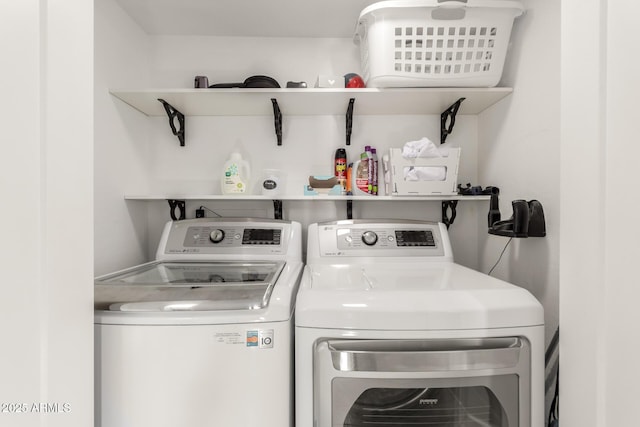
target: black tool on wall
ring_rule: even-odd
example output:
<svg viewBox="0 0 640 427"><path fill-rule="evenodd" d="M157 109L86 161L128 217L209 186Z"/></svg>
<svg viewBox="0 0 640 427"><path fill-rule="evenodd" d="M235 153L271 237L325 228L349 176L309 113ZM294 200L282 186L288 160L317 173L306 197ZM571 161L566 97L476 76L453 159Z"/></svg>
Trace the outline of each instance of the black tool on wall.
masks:
<svg viewBox="0 0 640 427"><path fill-rule="evenodd" d="M488 234L510 237L526 238L527 237L544 237L546 234L546 228L543 208L541 203L537 200L526 201L521 199L512 201L513 215L508 219L504 220L500 220L500 215L497 194L492 194L488 218L489 226Z"/></svg>
<svg viewBox="0 0 640 427"><path fill-rule="evenodd" d="M488 227L490 228L495 223L501 220L501 214L499 208L499 191L491 194L489 210L488 215Z"/></svg>

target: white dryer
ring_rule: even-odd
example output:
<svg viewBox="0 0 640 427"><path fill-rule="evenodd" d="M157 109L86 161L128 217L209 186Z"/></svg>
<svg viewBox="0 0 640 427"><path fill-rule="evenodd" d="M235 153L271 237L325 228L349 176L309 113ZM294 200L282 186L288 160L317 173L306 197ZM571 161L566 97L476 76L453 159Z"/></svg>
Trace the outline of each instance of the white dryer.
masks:
<svg viewBox="0 0 640 427"><path fill-rule="evenodd" d="M301 228L299 223L273 220L221 219L170 221L164 229L155 261L98 278L95 282L95 426L100 427L195 427L214 426L237 427L280 427L293 425L293 328L292 319L295 297L303 267L301 255Z"/></svg>
<svg viewBox="0 0 640 427"><path fill-rule="evenodd" d="M307 261L298 293L295 324L296 392L296 427L398 426L541 427L544 423L544 342L543 309L537 300L526 290L454 263L447 231L443 224L416 221L362 220L313 224L309 227Z"/></svg>

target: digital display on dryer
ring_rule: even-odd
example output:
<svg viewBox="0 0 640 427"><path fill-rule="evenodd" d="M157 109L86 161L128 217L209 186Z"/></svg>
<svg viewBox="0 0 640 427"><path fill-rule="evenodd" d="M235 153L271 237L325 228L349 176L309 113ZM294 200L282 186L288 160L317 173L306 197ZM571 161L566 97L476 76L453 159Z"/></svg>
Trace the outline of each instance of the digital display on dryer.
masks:
<svg viewBox="0 0 640 427"><path fill-rule="evenodd" d="M413 246L421 246L432 247L436 246L432 230L396 230L395 232L397 245L402 247Z"/></svg>

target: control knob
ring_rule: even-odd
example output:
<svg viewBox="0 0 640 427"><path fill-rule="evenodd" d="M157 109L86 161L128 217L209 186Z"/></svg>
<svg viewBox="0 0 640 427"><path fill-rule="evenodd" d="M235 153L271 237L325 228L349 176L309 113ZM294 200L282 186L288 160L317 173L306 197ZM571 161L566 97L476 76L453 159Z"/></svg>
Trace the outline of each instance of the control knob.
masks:
<svg viewBox="0 0 640 427"><path fill-rule="evenodd" d="M377 234L373 231L368 230L368 231L363 232L361 239L364 244L370 246L374 245L377 242L378 238Z"/></svg>
<svg viewBox="0 0 640 427"><path fill-rule="evenodd" d="M213 229L215 230L211 231L209 237L211 241L215 244L219 243L224 239L225 235L224 231L219 229Z"/></svg>

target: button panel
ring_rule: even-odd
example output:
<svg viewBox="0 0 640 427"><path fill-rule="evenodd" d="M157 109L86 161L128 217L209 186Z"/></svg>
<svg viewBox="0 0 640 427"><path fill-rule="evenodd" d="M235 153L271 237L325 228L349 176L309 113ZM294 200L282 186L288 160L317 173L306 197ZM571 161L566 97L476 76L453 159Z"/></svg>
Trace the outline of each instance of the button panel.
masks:
<svg viewBox="0 0 640 427"><path fill-rule="evenodd" d="M184 248L196 247L227 246L236 247L248 245L261 245L280 246L282 237L282 229L278 228L252 228L232 227L221 227L193 226L187 230L183 244Z"/></svg>
<svg viewBox="0 0 640 427"><path fill-rule="evenodd" d="M395 233L397 245L403 247L428 246L432 247L436 245L432 230L396 230Z"/></svg>
<svg viewBox="0 0 640 427"><path fill-rule="evenodd" d="M281 229L245 229L243 234L242 243L244 245L279 245L281 237Z"/></svg>
<svg viewBox="0 0 640 427"><path fill-rule="evenodd" d="M364 221L360 223L348 224L323 225L319 229L320 252L324 256L338 256L342 257L357 256L393 257L419 256L436 257L444 255L444 248L442 243L440 231L437 224L428 223L422 224L410 224L406 223L395 226L390 224L378 224Z"/></svg>

